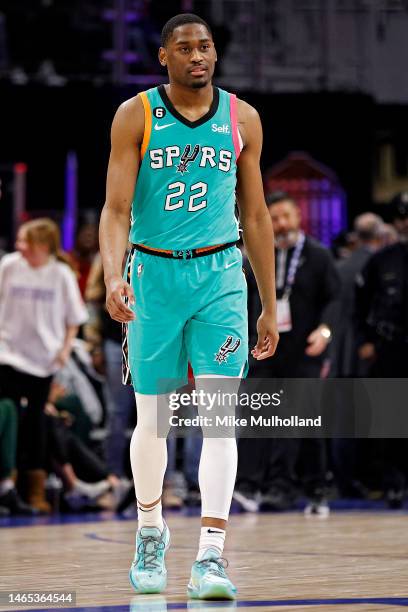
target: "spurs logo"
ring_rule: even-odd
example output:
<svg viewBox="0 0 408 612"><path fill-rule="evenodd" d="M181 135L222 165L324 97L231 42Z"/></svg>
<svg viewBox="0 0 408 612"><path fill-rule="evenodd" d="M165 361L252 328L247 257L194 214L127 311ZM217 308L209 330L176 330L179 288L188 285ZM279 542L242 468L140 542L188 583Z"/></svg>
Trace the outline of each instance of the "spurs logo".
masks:
<svg viewBox="0 0 408 612"><path fill-rule="evenodd" d="M140 263L139 265L138 263L137 272L137 276L140 277L143 271L143 267L144 267L142 263Z"/></svg>
<svg viewBox="0 0 408 612"><path fill-rule="evenodd" d="M240 345L241 341L238 337L233 345L233 336L228 336L226 340L220 347L218 351L215 355L215 361L221 364L226 362L229 354L236 352Z"/></svg>
<svg viewBox="0 0 408 612"><path fill-rule="evenodd" d="M200 149L200 145L195 145L193 151L190 156L191 146L187 144L180 159L180 162L177 167L177 172L183 173L188 172L187 167L189 163L195 161Z"/></svg>

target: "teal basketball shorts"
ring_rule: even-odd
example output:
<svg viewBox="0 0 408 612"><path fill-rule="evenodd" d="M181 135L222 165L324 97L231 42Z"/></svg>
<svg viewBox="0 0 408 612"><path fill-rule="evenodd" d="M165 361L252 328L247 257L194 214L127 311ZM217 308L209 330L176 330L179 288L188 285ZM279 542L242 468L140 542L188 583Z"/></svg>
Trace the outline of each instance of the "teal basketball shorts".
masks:
<svg viewBox="0 0 408 612"><path fill-rule="evenodd" d="M135 293L135 305L131 307L135 314L135 319L124 326L123 347L124 351L123 383L132 384L136 392L144 394L155 394L169 392L187 383L188 363L190 363L195 377L200 374L246 377L248 366L247 287L242 265L242 254L235 245L224 250L192 259L165 258L132 249L126 263L125 276Z"/></svg>

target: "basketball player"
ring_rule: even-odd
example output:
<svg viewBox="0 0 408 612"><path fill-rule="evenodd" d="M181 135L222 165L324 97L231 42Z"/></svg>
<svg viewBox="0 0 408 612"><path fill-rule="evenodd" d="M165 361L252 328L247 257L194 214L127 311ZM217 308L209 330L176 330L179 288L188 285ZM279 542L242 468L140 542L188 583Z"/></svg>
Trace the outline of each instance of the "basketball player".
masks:
<svg viewBox="0 0 408 612"><path fill-rule="evenodd" d="M125 324L128 331L128 362L137 402L138 422L131 440L130 453L138 507L138 526L135 557L130 572L131 583L138 593L160 593L166 586L165 553L169 544L169 530L162 517L161 494L167 459L166 439L157 437L156 410L159 394L170 391L159 384L162 379L185 381L188 361L192 365L197 385L204 376L242 377L246 375L248 346L246 290L241 253L237 247L238 225L234 213L236 191L246 249L257 280L263 308L258 321L258 341L251 353L259 360L274 354L278 339L275 311L274 250L271 221L265 204L259 164L262 142L262 129L257 111L235 96L213 86L212 79L217 56L209 26L198 15L182 14L170 19L163 28L158 61L168 69L169 83L142 93L120 105L112 125L112 146L107 179L107 195L100 222L100 242L107 293L107 307L112 318ZM226 576L222 557L226 527L236 474L237 452L235 438L204 438L199 471L199 481L202 499L202 525L197 560L193 565L188 591L191 597L205 599L220 598L235 599L236 588ZM128 240L132 245L123 280L122 263Z"/></svg>

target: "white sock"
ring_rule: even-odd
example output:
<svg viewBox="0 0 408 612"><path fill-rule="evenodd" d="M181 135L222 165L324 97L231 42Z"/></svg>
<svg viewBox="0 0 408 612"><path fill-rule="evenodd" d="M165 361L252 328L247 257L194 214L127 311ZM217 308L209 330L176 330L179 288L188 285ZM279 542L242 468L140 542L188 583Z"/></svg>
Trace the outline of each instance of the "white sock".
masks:
<svg viewBox="0 0 408 612"><path fill-rule="evenodd" d="M199 549L196 560L201 561L205 554L208 549L214 549L218 554L219 558L223 553L226 531L216 527L205 527L201 527L201 532L199 544Z"/></svg>
<svg viewBox="0 0 408 612"><path fill-rule="evenodd" d="M12 479L8 478L3 480L0 483L0 495L6 495L10 490L14 489L15 485Z"/></svg>
<svg viewBox="0 0 408 612"><path fill-rule="evenodd" d="M138 503L137 507L138 509L138 527L139 531L142 527L157 527L161 531L163 531L164 525L162 515L162 505L160 500L156 505L150 508L143 507Z"/></svg>

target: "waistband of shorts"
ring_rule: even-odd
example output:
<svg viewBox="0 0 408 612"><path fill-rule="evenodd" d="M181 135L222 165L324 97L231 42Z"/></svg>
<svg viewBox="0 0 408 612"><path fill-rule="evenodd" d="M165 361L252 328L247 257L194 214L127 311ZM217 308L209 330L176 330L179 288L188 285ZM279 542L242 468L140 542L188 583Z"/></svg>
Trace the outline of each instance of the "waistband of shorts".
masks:
<svg viewBox="0 0 408 612"><path fill-rule="evenodd" d="M191 259L208 255L222 251L238 244L236 240L232 242L212 246L193 249L188 249L168 250L149 247L139 244L131 244L132 250L135 250L152 255L172 259Z"/></svg>

